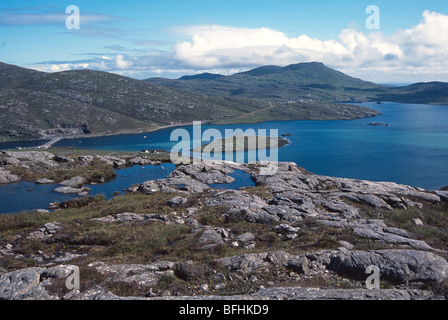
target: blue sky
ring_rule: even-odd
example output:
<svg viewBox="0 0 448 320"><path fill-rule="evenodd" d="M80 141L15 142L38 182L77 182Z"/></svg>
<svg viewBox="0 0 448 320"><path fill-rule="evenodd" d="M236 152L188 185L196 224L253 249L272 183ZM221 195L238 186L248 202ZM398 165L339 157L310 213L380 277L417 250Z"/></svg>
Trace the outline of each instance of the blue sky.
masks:
<svg viewBox="0 0 448 320"><path fill-rule="evenodd" d="M49 72L86 68L117 73L141 79L154 76L177 77L186 74L213 72L228 74L267 64L283 65L309 61L319 61L354 76L378 82L448 81L447 69L448 53L448 0L411 1L353 0L340 1L320 0L311 1L291 0L227 0L105 1L101 0L89 1L79 0L65 1L17 1L12 2L1 1L0 6L0 61ZM80 30L68 30L65 25L66 9L70 5L76 5L80 10ZM369 15L365 12L368 5L376 5L380 10L380 30L369 30L364 23Z"/></svg>

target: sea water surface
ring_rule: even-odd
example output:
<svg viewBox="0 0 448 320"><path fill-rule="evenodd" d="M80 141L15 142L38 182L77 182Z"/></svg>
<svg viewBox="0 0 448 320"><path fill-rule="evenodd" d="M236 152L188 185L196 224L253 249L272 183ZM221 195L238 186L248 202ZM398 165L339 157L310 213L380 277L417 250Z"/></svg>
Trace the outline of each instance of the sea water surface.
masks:
<svg viewBox="0 0 448 320"><path fill-rule="evenodd" d="M448 185L448 106L439 106L392 103L363 103L362 105L378 110L383 114L376 117L353 120L325 121L297 121L267 122L256 124L242 124L221 126L211 125L202 125L202 131L212 128L217 129L224 134L226 129L266 129L269 136L271 129L277 129L279 135L288 134L289 145L278 149L279 161L291 161L316 174L376 181L389 181L432 190ZM106 150L139 151L143 149L156 149L169 150L179 142L169 140L174 128L141 134L62 140L54 146L67 146L87 149ZM47 207L49 203L75 197L53 193L54 186L38 186L33 183L21 182L0 186L0 214ZM143 169L136 167L118 170L117 178L107 183L92 187L92 195L102 193L109 197L115 192L134 184L153 179L160 179L169 174L174 168L163 164L165 170L155 167L147 166ZM236 188L254 185L249 176L237 171L234 175L236 179L234 184L212 186L218 188ZM7 147L0 143L0 149L10 148L22 145L9 143ZM193 126L181 127L192 135ZM368 124L373 122L387 124L389 126L374 126Z"/></svg>
<svg viewBox="0 0 448 320"><path fill-rule="evenodd" d="M448 185L448 106L389 103L380 104L374 103L362 103L361 105L380 111L382 115L376 117L353 120L323 121L295 121L267 122L256 124L242 124L221 126L203 125L202 130L216 128L224 134L225 129L266 129L269 136L269 129L278 129L280 134L292 134L287 137L291 144L279 149L279 161L291 161L316 174L376 181L387 181L430 189L437 189ZM114 150L170 149L179 142L170 140L172 128L144 134L94 138L65 140L60 141L56 146L70 146L89 149ZM373 126L368 124L373 122L389 124L389 126ZM193 128L189 126L184 128L192 134Z"/></svg>
<svg viewBox="0 0 448 320"><path fill-rule="evenodd" d="M22 181L11 184L0 185L0 214L7 214L25 211L33 211L37 209L47 209L50 203L55 202L61 203L70 199L79 198L79 196L71 194L61 194L54 191L55 187L56 188L61 186L57 184L39 185L33 182ZM86 185L91 189L90 193L91 197L102 193L106 199L111 199L115 192L123 192L132 185L150 180L162 179L169 175L176 167L172 164L166 163L158 166L135 166L117 170L117 176L108 182L94 185Z"/></svg>

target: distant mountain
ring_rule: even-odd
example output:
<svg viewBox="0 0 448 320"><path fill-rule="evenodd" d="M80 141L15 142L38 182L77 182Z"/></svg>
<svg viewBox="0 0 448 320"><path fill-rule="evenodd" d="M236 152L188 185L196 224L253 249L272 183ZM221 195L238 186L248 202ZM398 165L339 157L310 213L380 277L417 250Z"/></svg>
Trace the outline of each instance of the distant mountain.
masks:
<svg viewBox="0 0 448 320"><path fill-rule="evenodd" d="M220 74L203 73L201 74L195 75L189 76L189 75L179 78L179 80L213 80L224 76Z"/></svg>
<svg viewBox="0 0 448 320"><path fill-rule="evenodd" d="M140 132L170 125L186 124L196 121L218 124L275 120L314 119L349 119L370 116L377 114L374 110L357 106L337 105L333 104L299 103L288 104L272 103L256 100L227 97L212 97L167 87L110 73L90 70L81 70L47 73L22 68L0 62L0 141L44 138L48 137L89 134L114 134L122 132ZM185 82L210 80L193 79Z"/></svg>
<svg viewBox="0 0 448 320"><path fill-rule="evenodd" d="M358 89L365 89L374 90L383 87L376 84L351 77L328 67L321 63L313 62L290 65L285 67L271 66L263 66L249 71L221 77L207 81L196 79L192 79L188 81L174 80L159 78L151 78L144 81L212 96L227 96L245 98L265 99L271 101L353 101L353 97L360 95Z"/></svg>
<svg viewBox="0 0 448 320"><path fill-rule="evenodd" d="M355 78L330 68L320 62L293 64L285 67L273 66L263 66L249 71L207 80L194 78L190 76L189 81L174 80L159 78L151 78L144 81L212 96L221 96L258 99L273 101L299 101L354 102L383 100L399 102L443 104L448 104L448 93L446 89L447 83L421 83L403 87L381 85Z"/></svg>
<svg viewBox="0 0 448 320"><path fill-rule="evenodd" d="M440 82L431 82L427 83L418 83L402 87L397 87L391 88L384 93L378 93L377 98L383 101L393 101L407 103L420 103L424 104L429 103L429 104L448 105L448 83Z"/></svg>

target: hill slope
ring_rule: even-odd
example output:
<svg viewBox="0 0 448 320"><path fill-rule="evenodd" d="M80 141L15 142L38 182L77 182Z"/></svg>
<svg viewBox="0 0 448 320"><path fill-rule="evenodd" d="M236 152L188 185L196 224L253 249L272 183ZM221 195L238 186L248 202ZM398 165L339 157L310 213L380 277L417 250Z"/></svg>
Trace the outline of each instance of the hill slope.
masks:
<svg viewBox="0 0 448 320"><path fill-rule="evenodd" d="M357 79L330 68L321 63L313 62L295 64L284 67L272 66L264 66L245 72L213 79L197 79L190 77L187 82L183 79L175 80L156 78L146 79L145 81L162 85L204 94L211 96L226 96L262 99L272 101L321 101L344 102L373 101L384 100L398 102L440 104L448 104L448 83L420 83L404 87L389 87Z"/></svg>
<svg viewBox="0 0 448 320"><path fill-rule="evenodd" d="M290 100L303 101L350 101L355 96L359 96L359 89L378 90L381 86L354 78L327 67L321 63L314 62L294 64L285 67L271 66L264 66L249 71L206 81L203 79L173 80L158 78L146 79L149 82L213 96L226 96L250 98L265 99L272 101L286 101Z"/></svg>
<svg viewBox="0 0 448 320"><path fill-rule="evenodd" d="M430 82L428 83L417 83L412 85L401 87L395 88L391 88L385 92L378 94L378 100L387 101L391 101L407 103L424 103L443 105L448 105L448 83L438 82Z"/></svg>
<svg viewBox="0 0 448 320"><path fill-rule="evenodd" d="M140 132L154 129L169 125L177 125L200 121L218 124L275 120L314 119L322 113L323 119L349 119L377 115L373 110L356 106L347 106L330 104L301 103L291 104L287 108L282 104L271 104L263 101L228 97L212 97L163 86L110 73L90 70L80 70L55 73L47 73L30 70L0 62L0 141L46 138L63 135L98 134L113 134L123 132Z"/></svg>
<svg viewBox="0 0 448 320"><path fill-rule="evenodd" d="M187 75L180 78L179 80L192 80L196 79L211 80L223 77L223 75L217 74L205 73L201 73L203 74L193 75Z"/></svg>
<svg viewBox="0 0 448 320"><path fill-rule="evenodd" d="M104 72L85 70L50 73L39 72L1 63L0 68L0 121L0 140L30 139L63 134L104 133L117 133L121 131L138 131L154 129L161 126L191 122L195 120L204 120L217 121L227 117L237 117L264 107L251 101L235 100L224 98L213 98L147 83L142 81Z"/></svg>

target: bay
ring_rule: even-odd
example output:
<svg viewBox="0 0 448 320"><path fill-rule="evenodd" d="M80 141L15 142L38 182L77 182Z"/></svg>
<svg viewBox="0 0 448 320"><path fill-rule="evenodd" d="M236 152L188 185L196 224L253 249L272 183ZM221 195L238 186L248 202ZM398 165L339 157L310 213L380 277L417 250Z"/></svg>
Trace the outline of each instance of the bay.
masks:
<svg viewBox="0 0 448 320"><path fill-rule="evenodd" d="M278 129L280 134L292 134L286 138L291 142L287 146L279 149L279 161L295 162L300 166L315 174L378 181L389 181L429 189L438 189L448 184L448 106L440 106L392 103L386 102L382 104L370 103L360 104L379 111L383 114L377 117L352 120L324 121L297 121L267 122L255 124L241 124L220 126L203 124L202 129L216 128L224 134L225 129L267 129ZM169 150L179 142L169 140L173 128L141 134L65 140L60 141L56 146L69 146L87 149L137 151L144 149L158 149ZM373 122L387 124L390 126L368 125ZM192 134L192 126L182 127Z"/></svg>
<svg viewBox="0 0 448 320"><path fill-rule="evenodd" d="M279 149L279 161L295 162L300 166L315 174L377 181L389 181L434 190L448 185L448 106L441 106L387 103L364 103L361 105L381 111L382 115L376 117L353 120L325 121L299 121L267 122L255 124L217 125L202 125L202 131L212 128L217 129L224 135L226 129L258 130L266 128L268 135L270 129L277 129L279 135L285 134L290 143L286 146ZM170 150L179 141L169 141L173 128L139 134L63 140L54 145L96 150L125 151L139 151L143 149L153 149ZM68 200L77 196L63 195L54 192L55 185L41 186L25 181L0 186L0 213L9 213L46 208L50 202ZM108 200L115 192L144 181L165 178L175 167L171 164L163 164L164 168L147 166L143 168L139 166L118 170L117 178L101 185L91 186L91 195L104 194ZM236 182L229 185L211 185L215 188L236 188L254 185L249 176L236 171L234 175ZM20 146L32 146L36 143L0 143L0 149L12 148ZM193 126L181 127L192 135ZM247 158L249 152L240 152ZM368 125L373 123L389 125Z"/></svg>

